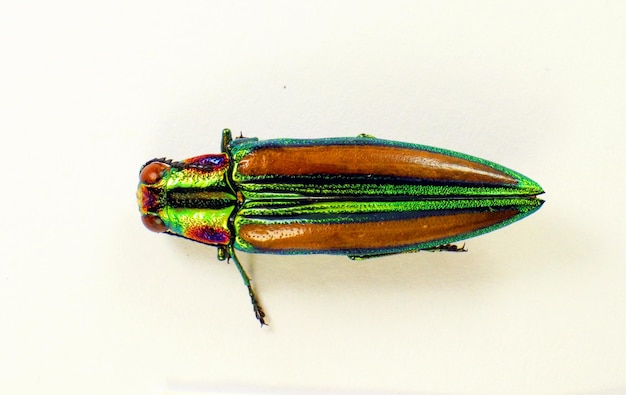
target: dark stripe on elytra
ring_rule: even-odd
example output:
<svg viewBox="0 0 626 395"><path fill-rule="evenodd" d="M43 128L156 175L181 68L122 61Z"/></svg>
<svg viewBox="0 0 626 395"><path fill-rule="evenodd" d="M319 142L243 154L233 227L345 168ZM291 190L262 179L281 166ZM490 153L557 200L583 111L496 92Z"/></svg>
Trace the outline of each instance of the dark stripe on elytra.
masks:
<svg viewBox="0 0 626 395"><path fill-rule="evenodd" d="M489 207L483 207L459 209L425 210L401 211L378 212L356 213L349 213L349 215L338 213L331 213L327 214L317 213L315 214L307 213L299 215L290 214L284 215L256 215L240 214L241 217L250 220L264 221L296 222L309 223L313 222L320 223L351 223L380 222L397 220L423 218L427 217L448 216L459 214L477 213L484 212L494 212L512 210L518 211L517 205L508 205L507 206Z"/></svg>
<svg viewBox="0 0 626 395"><path fill-rule="evenodd" d="M255 192L254 200L274 200L277 194L287 193L292 194L298 194L292 199L304 199L312 201L318 199L323 199L325 195L329 200L338 201L369 201L376 200L380 201L425 200L475 199L499 197L497 198L531 197L527 194L519 194L511 193L494 195L487 192L483 194L473 193L461 193L446 195L429 195L416 193L412 194L403 193L389 194L383 194L372 189L366 192L357 195L350 191L345 189L336 189L332 190L321 184L313 184L300 187L292 188L259 188L247 189L244 184L241 189L244 195L249 192ZM306 191L310 188L323 189L323 192L313 191ZM261 197L265 193L268 197ZM496 188L483 186L486 188Z"/></svg>

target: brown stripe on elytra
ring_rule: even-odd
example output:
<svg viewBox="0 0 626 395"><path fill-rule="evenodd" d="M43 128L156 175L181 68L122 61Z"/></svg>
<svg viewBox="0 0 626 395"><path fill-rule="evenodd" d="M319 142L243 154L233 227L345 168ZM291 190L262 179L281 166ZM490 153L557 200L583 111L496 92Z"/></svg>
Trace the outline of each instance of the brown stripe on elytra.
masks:
<svg viewBox="0 0 626 395"><path fill-rule="evenodd" d="M502 222L520 213L516 208L492 212L472 212L456 214L425 217L404 220L358 223L328 224L250 224L242 225L239 230L239 236L256 249L269 251L274 250L293 250L316 251L347 250L390 248L404 246L408 246L452 237L488 227Z"/></svg>
<svg viewBox="0 0 626 395"><path fill-rule="evenodd" d="M316 146L280 147L267 147L256 150L243 157L238 163L237 172L244 176L274 175L278 176L331 175L373 175L446 181L516 185L517 181L509 175L483 164L445 154L416 149L375 145L320 145Z"/></svg>

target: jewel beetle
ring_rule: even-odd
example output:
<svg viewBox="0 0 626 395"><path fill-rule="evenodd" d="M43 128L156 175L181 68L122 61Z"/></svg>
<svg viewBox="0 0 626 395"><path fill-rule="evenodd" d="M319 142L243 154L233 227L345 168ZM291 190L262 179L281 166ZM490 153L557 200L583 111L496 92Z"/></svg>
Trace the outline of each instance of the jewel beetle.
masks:
<svg viewBox="0 0 626 395"><path fill-rule="evenodd" d="M276 254L330 254L345 255L352 259L364 259L393 254L422 251L465 251L454 243L504 227L537 211L544 202L536 196L544 192L539 184L522 174L492 162L454 151L415 144L380 139L364 134L351 138L293 139L233 138L229 129L222 132L221 153L201 155L181 161L155 158L141 167L137 195L142 221L149 230L178 236L217 247L218 260L233 260L248 290L256 317L265 326L265 314L255 295L248 276L237 258L235 251Z"/></svg>

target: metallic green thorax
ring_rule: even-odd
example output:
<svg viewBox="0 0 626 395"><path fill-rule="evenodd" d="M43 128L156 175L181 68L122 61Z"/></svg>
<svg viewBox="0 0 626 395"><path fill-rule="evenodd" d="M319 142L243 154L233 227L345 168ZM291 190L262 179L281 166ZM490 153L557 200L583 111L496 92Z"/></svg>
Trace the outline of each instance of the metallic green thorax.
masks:
<svg viewBox="0 0 626 395"><path fill-rule="evenodd" d="M228 223L236 207L236 197L227 183L228 159L226 155L205 155L180 162L175 162L162 159L148 162L142 169L142 173L154 166L160 166L160 176L157 182L151 183L140 182L138 192L139 206L145 222L158 218L164 226L163 231L204 243L215 245L228 245L232 241Z"/></svg>

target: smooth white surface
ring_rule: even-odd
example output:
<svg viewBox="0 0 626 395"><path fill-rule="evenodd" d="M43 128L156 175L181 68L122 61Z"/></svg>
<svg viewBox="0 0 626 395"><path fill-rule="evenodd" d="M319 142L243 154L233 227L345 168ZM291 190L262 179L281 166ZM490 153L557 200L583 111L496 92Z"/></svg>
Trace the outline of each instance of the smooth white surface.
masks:
<svg viewBox="0 0 626 395"><path fill-rule="evenodd" d="M158 1L82 2L58 1L6 3L0 14L0 115L3 164L0 241L0 393L139 394L226 392L293 393L304 391L441 394L626 393L626 284L624 138L626 124L626 3L618 1L442 2L164 2ZM215 249L145 231L137 213L135 194L139 165L157 155L178 159L219 150L219 133L224 127L259 138L349 136L364 132L380 137L444 147L490 159L529 175L545 187L547 203L538 213L503 230L468 241L469 254L421 253L355 263L341 257L242 256L268 314L270 327L259 329L235 266L216 261Z"/></svg>

